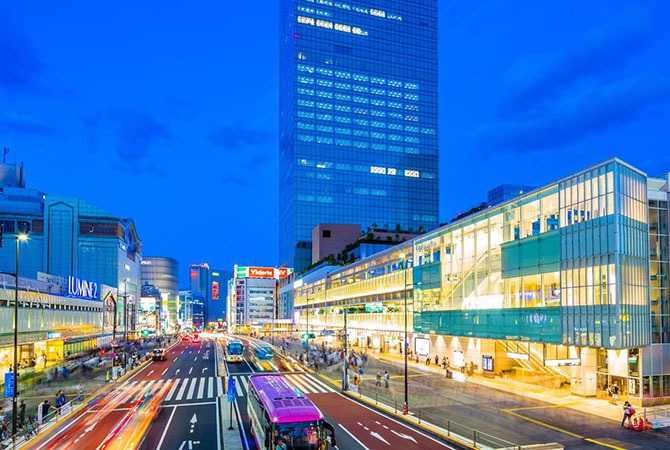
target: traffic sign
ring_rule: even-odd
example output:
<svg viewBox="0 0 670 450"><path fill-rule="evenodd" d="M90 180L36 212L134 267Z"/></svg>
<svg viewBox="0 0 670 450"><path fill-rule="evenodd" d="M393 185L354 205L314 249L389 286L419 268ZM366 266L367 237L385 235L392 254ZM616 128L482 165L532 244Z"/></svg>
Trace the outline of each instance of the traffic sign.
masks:
<svg viewBox="0 0 670 450"><path fill-rule="evenodd" d="M111 343L113 347L114 346L117 346L118 344L118 340L116 339L112 339Z"/></svg>
<svg viewBox="0 0 670 450"><path fill-rule="evenodd" d="M227 399L228 402L234 402L235 398L235 379L233 378L229 378L228 384Z"/></svg>
<svg viewBox="0 0 670 450"><path fill-rule="evenodd" d="M116 356L114 352L110 352L109 356L111 360L112 358L112 361L115 357Z"/></svg>
<svg viewBox="0 0 670 450"><path fill-rule="evenodd" d="M4 391L4 398L12 398L14 394L14 385L15 381L14 372L9 372L5 374Z"/></svg>

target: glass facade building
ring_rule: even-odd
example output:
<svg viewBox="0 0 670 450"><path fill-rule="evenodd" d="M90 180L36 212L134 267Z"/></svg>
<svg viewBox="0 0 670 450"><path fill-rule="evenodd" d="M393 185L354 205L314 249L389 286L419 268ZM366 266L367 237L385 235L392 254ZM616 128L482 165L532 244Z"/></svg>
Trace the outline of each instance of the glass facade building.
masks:
<svg viewBox="0 0 670 450"><path fill-rule="evenodd" d="M167 313L167 328L173 328L177 323L178 318L179 276L179 262L173 258L153 256L146 256L142 258L141 267L141 276L142 284L148 284L154 286L161 294L161 303L162 311Z"/></svg>
<svg viewBox="0 0 670 450"><path fill-rule="evenodd" d="M350 341L367 347L399 352L404 326L404 302L407 298L412 350L427 349L431 355L447 356L456 368L472 362L483 375L513 377L518 373L524 378L566 387L575 395L600 396L613 382L619 385L622 395L638 405L670 401L670 339L667 332L670 303L668 296L668 201L670 197L670 174L663 178L652 177L617 159L611 159L473 214L391 248L331 271L315 280L309 274L292 282L298 323L304 325L307 315L314 330L343 328L343 311L347 310Z"/></svg>
<svg viewBox="0 0 670 450"><path fill-rule="evenodd" d="M311 230L319 223L354 223L366 227L376 223L407 230L432 229L438 224L438 77L437 0L413 0L338 2L327 0L281 0L280 109L280 261L301 271L311 263Z"/></svg>

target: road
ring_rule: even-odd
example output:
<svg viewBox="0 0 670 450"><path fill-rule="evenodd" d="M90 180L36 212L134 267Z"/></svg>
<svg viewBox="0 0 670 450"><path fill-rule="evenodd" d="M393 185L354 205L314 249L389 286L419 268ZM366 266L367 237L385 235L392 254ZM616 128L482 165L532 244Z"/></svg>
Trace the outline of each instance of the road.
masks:
<svg viewBox="0 0 670 450"><path fill-rule="evenodd" d="M253 355L248 352L250 340L246 338L241 338L245 343L244 361L237 363L226 363L226 370L235 381L237 392L236 402L243 427L242 438L250 450L255 450L256 446L250 431L246 404L249 375L279 371L291 385L309 398L321 410L327 421L335 427L337 449L366 450L387 450L401 447L408 450L431 449L448 449L452 447L398 421L359 404L340 394L338 387L316 375L302 371L290 372L282 362L282 356L274 355L271 365L280 370L267 371L254 362Z"/></svg>
<svg viewBox="0 0 670 450"><path fill-rule="evenodd" d="M104 394L92 400L82 409L58 427L45 433L27 447L32 450L55 449L89 449L136 448L142 442L142 448L160 450L221 449L219 418L216 396L222 395L221 379L215 373L212 340L205 339L199 343L181 343L168 352L166 361L153 361L127 379L112 387ZM165 394L163 406L145 421L150 426L147 433L136 434L135 430L142 426L142 416L131 412L144 405L144 393L161 391Z"/></svg>

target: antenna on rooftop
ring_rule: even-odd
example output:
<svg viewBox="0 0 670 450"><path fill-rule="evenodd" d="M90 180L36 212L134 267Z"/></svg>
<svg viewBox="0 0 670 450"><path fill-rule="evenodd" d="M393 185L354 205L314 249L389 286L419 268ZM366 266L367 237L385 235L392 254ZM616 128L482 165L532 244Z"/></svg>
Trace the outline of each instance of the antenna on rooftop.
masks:
<svg viewBox="0 0 670 450"><path fill-rule="evenodd" d="M6 163L6 156L9 152L10 149L8 147L4 147L3 150L3 164Z"/></svg>

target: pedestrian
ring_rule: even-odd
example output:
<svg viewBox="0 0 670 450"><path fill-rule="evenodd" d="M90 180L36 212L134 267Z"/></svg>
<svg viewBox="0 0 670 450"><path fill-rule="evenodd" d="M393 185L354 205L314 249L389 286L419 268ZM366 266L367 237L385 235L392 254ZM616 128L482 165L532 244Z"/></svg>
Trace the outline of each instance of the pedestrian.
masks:
<svg viewBox="0 0 670 450"><path fill-rule="evenodd" d="M55 400L55 406L58 411L58 413L60 413L60 409L65 403L65 395L63 391L64 390L59 390Z"/></svg>
<svg viewBox="0 0 670 450"><path fill-rule="evenodd" d="M426 366L430 366L430 357L427 357L426 360Z"/></svg>
<svg viewBox="0 0 670 450"><path fill-rule="evenodd" d="M611 403L615 405L617 404L619 389L618 385L616 381L614 381L612 385L609 387L608 392L611 399Z"/></svg>
<svg viewBox="0 0 670 450"><path fill-rule="evenodd" d="M283 441L281 438L278 438L276 442L276 445L275 450L287 450L287 446Z"/></svg>
<svg viewBox="0 0 670 450"><path fill-rule="evenodd" d="M385 370L384 375L385 388L389 388L389 376L388 371Z"/></svg>
<svg viewBox="0 0 670 450"><path fill-rule="evenodd" d="M445 368L446 368L446 357L443 357L442 360L442 367Z"/></svg>
<svg viewBox="0 0 670 450"><path fill-rule="evenodd" d="M41 404L40 404L42 415L42 420L43 422L46 418L48 414L50 409L57 409L53 406L49 404L49 400L43 400L45 401Z"/></svg>
<svg viewBox="0 0 670 450"><path fill-rule="evenodd" d="M359 385L359 380L357 375L355 373L354 378L354 385L357 386Z"/></svg>
<svg viewBox="0 0 670 450"><path fill-rule="evenodd" d="M628 401L625 401L624 406L623 404L624 415L621 424L622 428L624 425L627 418L628 420L628 427L630 428L632 427L631 418L635 411Z"/></svg>
<svg viewBox="0 0 670 450"><path fill-rule="evenodd" d="M21 400L19 407L19 419L20 425L26 424L25 423L25 414L26 406L24 400Z"/></svg>
<svg viewBox="0 0 670 450"><path fill-rule="evenodd" d="M439 362L439 358L437 354L435 356L435 365L437 366Z"/></svg>
<svg viewBox="0 0 670 450"><path fill-rule="evenodd" d="M377 372L376 377L376 387L380 387L381 385L381 373L379 372Z"/></svg>

